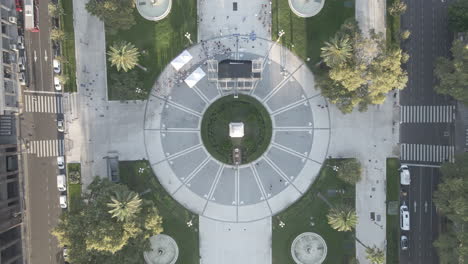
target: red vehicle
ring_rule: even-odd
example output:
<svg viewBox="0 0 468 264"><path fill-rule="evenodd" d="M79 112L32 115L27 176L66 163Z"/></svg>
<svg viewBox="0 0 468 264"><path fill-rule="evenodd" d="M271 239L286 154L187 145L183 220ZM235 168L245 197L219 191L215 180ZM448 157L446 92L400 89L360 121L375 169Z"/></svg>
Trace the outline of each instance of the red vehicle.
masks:
<svg viewBox="0 0 468 264"><path fill-rule="evenodd" d="M23 7L22 0L15 0L16 10L18 12L23 12Z"/></svg>
<svg viewBox="0 0 468 264"><path fill-rule="evenodd" d="M39 26L38 22L39 16L39 11L38 4L37 0L25 0L24 3L24 26L25 30L32 32L38 32L39 30Z"/></svg>

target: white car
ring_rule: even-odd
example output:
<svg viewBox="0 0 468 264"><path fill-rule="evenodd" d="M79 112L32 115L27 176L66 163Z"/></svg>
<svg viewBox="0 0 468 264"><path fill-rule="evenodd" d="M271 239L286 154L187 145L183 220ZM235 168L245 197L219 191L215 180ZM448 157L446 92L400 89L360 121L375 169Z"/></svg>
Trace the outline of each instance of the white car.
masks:
<svg viewBox="0 0 468 264"><path fill-rule="evenodd" d="M62 192L66 191L66 176L63 174L59 175L57 175L57 187L60 192Z"/></svg>
<svg viewBox="0 0 468 264"><path fill-rule="evenodd" d="M411 180L410 176L410 172L408 166L406 165L402 165L399 170L400 172L400 181L401 185L410 185Z"/></svg>
<svg viewBox="0 0 468 264"><path fill-rule="evenodd" d="M64 156L58 156L57 159L57 164L59 169L64 169L65 167L65 163Z"/></svg>
<svg viewBox="0 0 468 264"><path fill-rule="evenodd" d="M57 122L57 128L59 132L64 132L64 120L60 119L58 119Z"/></svg>
<svg viewBox="0 0 468 264"><path fill-rule="evenodd" d="M59 78L56 76L54 76L54 86L56 91L60 91L62 90L62 86L61 86Z"/></svg>
<svg viewBox="0 0 468 264"><path fill-rule="evenodd" d="M401 249L403 250L407 250L408 248L408 237L404 235L402 235L401 238Z"/></svg>
<svg viewBox="0 0 468 264"><path fill-rule="evenodd" d="M59 61L55 59L53 61L53 69L55 73L59 74L61 71L61 65Z"/></svg>
<svg viewBox="0 0 468 264"><path fill-rule="evenodd" d="M404 203L400 208L400 225L401 229L405 231L409 231L410 229L410 217L409 213L408 208Z"/></svg>
<svg viewBox="0 0 468 264"><path fill-rule="evenodd" d="M64 209L67 208L67 196L65 195L60 195L59 198L60 207Z"/></svg>
<svg viewBox="0 0 468 264"><path fill-rule="evenodd" d="M26 85L26 81L24 72L20 72L18 75L18 80L21 85Z"/></svg>

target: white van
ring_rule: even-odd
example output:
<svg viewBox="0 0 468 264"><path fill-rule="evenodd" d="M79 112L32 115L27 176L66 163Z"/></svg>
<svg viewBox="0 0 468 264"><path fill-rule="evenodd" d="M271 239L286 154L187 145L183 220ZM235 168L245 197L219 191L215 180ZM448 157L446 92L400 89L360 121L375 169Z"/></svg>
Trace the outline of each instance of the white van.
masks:
<svg viewBox="0 0 468 264"><path fill-rule="evenodd" d="M400 206L400 226L402 230L409 231L410 229L410 223L408 207L404 204Z"/></svg>
<svg viewBox="0 0 468 264"><path fill-rule="evenodd" d="M408 166L406 165L402 165L399 170L400 170L400 181L401 185L410 185L411 180L410 176L410 172Z"/></svg>
<svg viewBox="0 0 468 264"><path fill-rule="evenodd" d="M61 174L62 175L57 175L57 187L60 192L62 192L66 191L66 179L65 175Z"/></svg>
<svg viewBox="0 0 468 264"><path fill-rule="evenodd" d="M64 209L67 208L67 196L65 195L60 195L59 198L60 207Z"/></svg>

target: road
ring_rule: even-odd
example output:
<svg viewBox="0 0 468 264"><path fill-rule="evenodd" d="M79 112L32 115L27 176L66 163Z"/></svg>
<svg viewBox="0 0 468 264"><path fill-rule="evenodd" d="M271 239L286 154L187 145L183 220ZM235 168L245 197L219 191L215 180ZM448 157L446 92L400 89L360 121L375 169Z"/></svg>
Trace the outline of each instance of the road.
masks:
<svg viewBox="0 0 468 264"><path fill-rule="evenodd" d="M61 210L59 206L56 178L58 171L56 157L58 153L59 143L63 136L58 133L56 123L57 118L60 114L56 105L62 102L56 98L62 94L55 94L53 83L52 56L50 34L50 26L51 22L48 16L48 1L42 0L39 3L39 24L40 32L26 32L25 37L28 68L27 72L28 78L28 86L23 89L23 111L20 121L20 135L26 148L24 152L26 185L26 204L27 244L28 250L27 263L48 263L52 264L63 263L62 252L58 247L56 239L49 233L56 224Z"/></svg>
<svg viewBox="0 0 468 264"><path fill-rule="evenodd" d="M455 104L452 99L435 93L434 88L436 80L433 72L436 58L440 56L448 56L452 38L448 29L447 14L447 6L452 1L430 0L404 0L408 8L401 21L401 30L408 29L411 33L410 38L402 43L402 48L410 55L410 59L406 66L409 76L408 87L400 93L401 116L400 129L400 150L402 163L418 165L410 166L411 178L411 183L407 197L401 197L401 203L405 202L410 208L410 231L405 233L409 239L409 249L405 251L400 250L400 263L406 264L421 263L438 263L438 259L432 244L438 235L438 223L439 219L432 201L433 192L440 179L440 170L436 166L446 161L452 161L455 153L454 149L454 134Z"/></svg>
<svg viewBox="0 0 468 264"><path fill-rule="evenodd" d="M410 166L411 182L407 197L401 197L401 203L407 204L410 212L410 231L402 231L400 235L406 235L409 240L409 249L405 251L401 251L400 258L400 263L425 264L433 264L438 263L435 250L432 245L432 241L437 238L438 230L438 218L432 198L433 194L440 179L440 174L439 169L434 168Z"/></svg>

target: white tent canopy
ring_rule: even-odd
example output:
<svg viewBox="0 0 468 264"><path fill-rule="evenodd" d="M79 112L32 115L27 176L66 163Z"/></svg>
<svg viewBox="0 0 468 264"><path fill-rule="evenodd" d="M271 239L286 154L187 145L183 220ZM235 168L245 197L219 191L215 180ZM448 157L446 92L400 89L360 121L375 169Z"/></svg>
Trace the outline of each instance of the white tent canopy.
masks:
<svg viewBox="0 0 468 264"><path fill-rule="evenodd" d="M199 67L193 72L184 80L187 85L191 88L194 86L206 75L204 71Z"/></svg>
<svg viewBox="0 0 468 264"><path fill-rule="evenodd" d="M191 54L186 50L184 50L181 54L171 61L171 65L178 71L180 69L193 58Z"/></svg>

